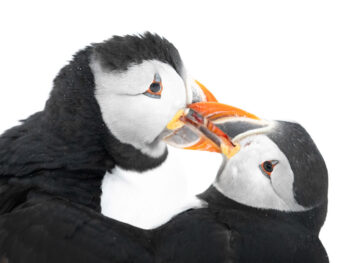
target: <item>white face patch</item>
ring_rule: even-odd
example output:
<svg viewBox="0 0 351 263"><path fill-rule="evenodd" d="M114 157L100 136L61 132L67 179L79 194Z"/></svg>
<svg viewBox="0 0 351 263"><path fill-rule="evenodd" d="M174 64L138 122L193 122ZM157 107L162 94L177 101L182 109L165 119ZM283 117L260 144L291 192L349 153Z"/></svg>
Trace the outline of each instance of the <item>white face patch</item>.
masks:
<svg viewBox="0 0 351 263"><path fill-rule="evenodd" d="M169 65L156 60L151 60L145 61L140 64L130 66L125 72L111 71L106 71L97 60L92 60L90 66L95 78L95 96L100 107L104 121L111 132L115 137L123 143L131 144L131 145L152 157L158 157L162 155L166 147L164 143L156 139L164 129L168 123L178 111L186 106L186 88L183 80L175 70ZM147 90L154 79L156 73L161 77L163 89L160 99L152 98L143 94Z"/></svg>
<svg viewBox="0 0 351 263"><path fill-rule="evenodd" d="M293 186L294 176L287 158L275 143L265 135L260 134L249 136L239 141L241 148L239 152L232 158L228 160L222 172L216 179L215 186L220 192L231 199L246 205L259 208L274 209L284 211L302 211L306 209L299 205L294 198ZM262 162L276 160L279 162L274 168L269 180L262 172L259 167Z"/></svg>

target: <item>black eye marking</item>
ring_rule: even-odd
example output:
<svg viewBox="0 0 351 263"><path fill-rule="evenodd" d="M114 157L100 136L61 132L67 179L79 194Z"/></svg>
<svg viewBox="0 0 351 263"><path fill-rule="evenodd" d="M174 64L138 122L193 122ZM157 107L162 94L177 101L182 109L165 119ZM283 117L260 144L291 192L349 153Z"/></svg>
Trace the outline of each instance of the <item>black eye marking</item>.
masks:
<svg viewBox="0 0 351 263"><path fill-rule="evenodd" d="M155 98L159 99L161 98L161 94L163 90L163 87L160 75L157 72L154 76L154 79L152 83L149 87L147 91L143 93L143 94L152 98Z"/></svg>
<svg viewBox="0 0 351 263"><path fill-rule="evenodd" d="M273 171L275 166L279 163L277 160L274 160L270 161L266 161L259 165L259 167L261 171L264 175L270 179L270 177Z"/></svg>

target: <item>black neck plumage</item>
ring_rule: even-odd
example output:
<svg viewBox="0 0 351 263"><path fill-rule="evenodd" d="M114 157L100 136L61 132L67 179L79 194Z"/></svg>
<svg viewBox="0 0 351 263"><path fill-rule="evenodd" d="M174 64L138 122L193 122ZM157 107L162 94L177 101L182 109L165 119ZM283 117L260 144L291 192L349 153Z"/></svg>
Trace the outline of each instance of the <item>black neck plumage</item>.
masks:
<svg viewBox="0 0 351 263"><path fill-rule="evenodd" d="M197 196L201 199L207 202L209 206L209 209L220 210L239 210L248 213L252 213L256 215L260 215L263 217L268 217L281 219L286 220L293 220L302 224L308 229L314 233L318 234L325 220L327 209L327 202L319 206L309 210L301 212L291 212L281 211L270 209L264 209L252 207L245 205L228 198L221 193L212 185L203 193Z"/></svg>

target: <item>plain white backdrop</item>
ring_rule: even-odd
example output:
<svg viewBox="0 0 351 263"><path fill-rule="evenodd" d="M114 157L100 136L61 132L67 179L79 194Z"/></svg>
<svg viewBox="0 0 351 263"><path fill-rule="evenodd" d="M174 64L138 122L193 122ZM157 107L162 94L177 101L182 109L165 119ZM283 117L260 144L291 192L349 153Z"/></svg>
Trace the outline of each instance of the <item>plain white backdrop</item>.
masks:
<svg viewBox="0 0 351 263"><path fill-rule="evenodd" d="M18 121L37 111L42 109L52 87L52 80L60 69L76 51L93 42L98 42L115 35L141 33L147 30L163 35L176 45L192 75L203 83L215 94L219 101L239 107L265 118L297 120L309 131L325 158L329 171L330 184L329 191L329 211L326 223L321 232L321 238L328 252L331 262L351 262L349 249L351 214L349 210L351 190L350 142L351 126L349 121L351 112L351 6L349 1L298 1L135 1L1 1L0 6L0 132L15 125ZM202 180L198 175L195 180Z"/></svg>

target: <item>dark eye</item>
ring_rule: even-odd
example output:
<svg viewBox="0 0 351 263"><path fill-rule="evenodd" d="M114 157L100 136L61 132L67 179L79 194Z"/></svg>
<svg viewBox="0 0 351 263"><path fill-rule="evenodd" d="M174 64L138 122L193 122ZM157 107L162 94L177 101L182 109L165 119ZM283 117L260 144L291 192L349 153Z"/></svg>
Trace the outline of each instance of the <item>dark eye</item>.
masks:
<svg viewBox="0 0 351 263"><path fill-rule="evenodd" d="M263 167L265 171L271 173L273 170L273 166L272 162L268 161L266 161L263 163Z"/></svg>
<svg viewBox="0 0 351 263"><path fill-rule="evenodd" d="M265 176L269 178L270 178L272 171L273 173L274 168L278 163L278 161L274 160L270 161L266 161L259 165L260 169Z"/></svg>
<svg viewBox="0 0 351 263"><path fill-rule="evenodd" d="M154 80L149 87L147 91L146 90L143 94L152 98L156 98L159 99L161 98L162 90L163 92L163 87L160 75L156 73L154 77Z"/></svg>
<svg viewBox="0 0 351 263"><path fill-rule="evenodd" d="M161 91L161 87L160 83L152 83L150 86L150 91L154 93L157 93Z"/></svg>

